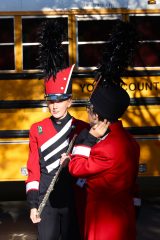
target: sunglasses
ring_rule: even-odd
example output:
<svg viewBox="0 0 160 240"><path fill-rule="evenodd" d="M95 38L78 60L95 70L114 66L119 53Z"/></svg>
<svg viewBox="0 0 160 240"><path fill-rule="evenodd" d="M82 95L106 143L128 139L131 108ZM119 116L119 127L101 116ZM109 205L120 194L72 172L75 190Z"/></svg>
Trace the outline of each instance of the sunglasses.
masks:
<svg viewBox="0 0 160 240"><path fill-rule="evenodd" d="M86 106L86 111L90 114L94 114L94 108L92 104L90 103L89 102Z"/></svg>

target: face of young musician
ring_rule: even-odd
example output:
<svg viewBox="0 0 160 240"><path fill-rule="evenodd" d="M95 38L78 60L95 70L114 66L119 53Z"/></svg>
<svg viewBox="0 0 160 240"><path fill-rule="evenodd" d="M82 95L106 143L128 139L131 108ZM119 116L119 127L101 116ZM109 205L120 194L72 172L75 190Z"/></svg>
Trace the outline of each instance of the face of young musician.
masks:
<svg viewBox="0 0 160 240"><path fill-rule="evenodd" d="M71 106L72 102L71 98L68 99L64 101L47 101L49 110L52 116L57 119L63 119L67 114L68 108Z"/></svg>
<svg viewBox="0 0 160 240"><path fill-rule="evenodd" d="M88 119L91 127L97 124L98 122L98 115L97 114L93 112L91 108L87 107Z"/></svg>

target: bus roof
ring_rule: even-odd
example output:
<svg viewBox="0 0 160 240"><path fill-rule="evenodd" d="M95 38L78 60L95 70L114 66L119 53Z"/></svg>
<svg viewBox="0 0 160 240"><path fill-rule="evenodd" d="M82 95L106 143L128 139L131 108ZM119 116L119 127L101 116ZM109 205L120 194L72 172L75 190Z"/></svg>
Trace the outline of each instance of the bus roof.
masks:
<svg viewBox="0 0 160 240"><path fill-rule="evenodd" d="M143 1L135 0L109 0L111 1L105 0L68 0L64 1L52 0L22 0L0 0L0 12L17 11L46 11L57 10L82 9L91 9L106 8L111 9L115 8L136 9L156 9L160 8L160 2L156 0Z"/></svg>

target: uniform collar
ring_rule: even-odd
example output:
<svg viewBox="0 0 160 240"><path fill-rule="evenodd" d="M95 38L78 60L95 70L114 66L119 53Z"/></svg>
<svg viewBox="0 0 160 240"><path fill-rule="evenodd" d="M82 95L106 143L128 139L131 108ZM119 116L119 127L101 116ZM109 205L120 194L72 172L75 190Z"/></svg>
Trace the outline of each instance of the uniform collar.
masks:
<svg viewBox="0 0 160 240"><path fill-rule="evenodd" d="M55 118L52 116L50 118L54 124L55 125L59 126L63 126L72 118L70 114L68 112L67 114L64 118L59 120Z"/></svg>
<svg viewBox="0 0 160 240"><path fill-rule="evenodd" d="M114 131L115 130L123 127L122 122L123 121L119 120L118 121L111 123L109 126L110 131Z"/></svg>

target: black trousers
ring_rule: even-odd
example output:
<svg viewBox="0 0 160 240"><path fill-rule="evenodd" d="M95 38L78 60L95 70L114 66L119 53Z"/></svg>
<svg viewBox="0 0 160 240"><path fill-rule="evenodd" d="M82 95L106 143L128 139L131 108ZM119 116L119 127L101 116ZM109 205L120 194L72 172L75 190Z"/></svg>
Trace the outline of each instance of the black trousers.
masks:
<svg viewBox="0 0 160 240"><path fill-rule="evenodd" d="M79 234L79 232L74 210L70 208L66 207L62 208L54 208L50 206L46 205L42 212L41 217L41 221L38 225L38 240L78 240L80 239Z"/></svg>

